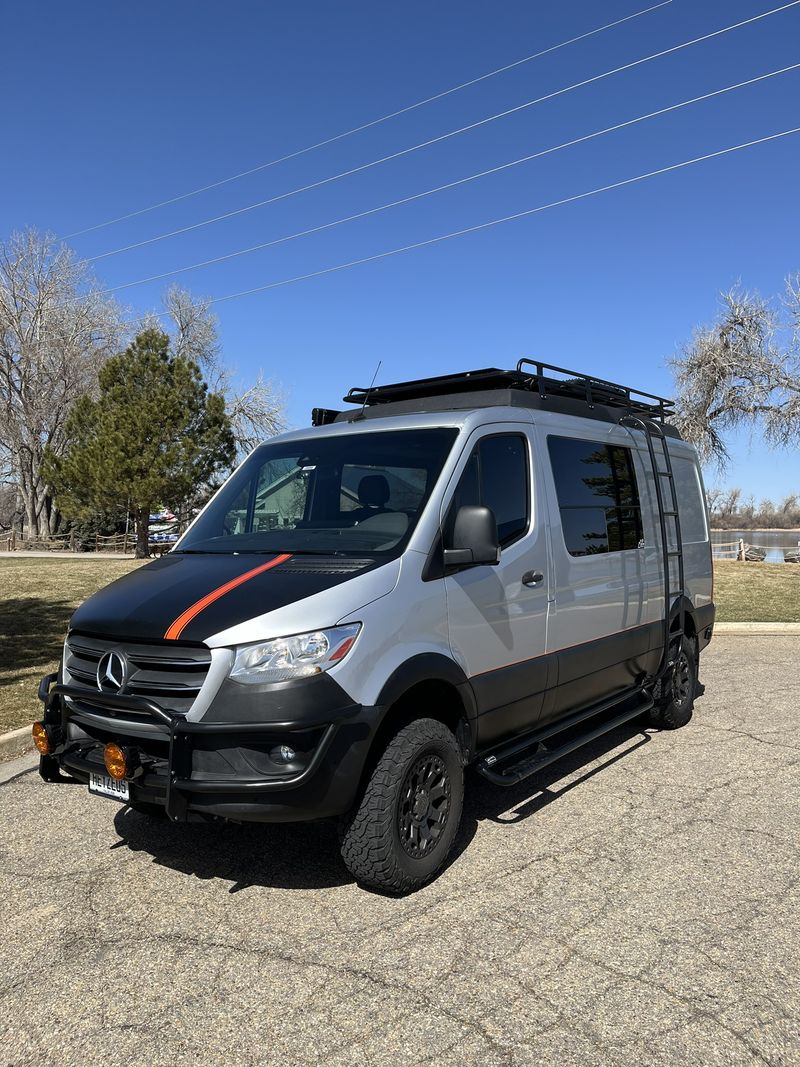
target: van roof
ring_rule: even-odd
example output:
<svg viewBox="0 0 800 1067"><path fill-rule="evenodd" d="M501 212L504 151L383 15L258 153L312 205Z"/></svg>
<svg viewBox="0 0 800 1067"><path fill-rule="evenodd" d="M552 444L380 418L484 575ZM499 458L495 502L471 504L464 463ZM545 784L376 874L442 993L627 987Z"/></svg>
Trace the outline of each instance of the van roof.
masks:
<svg viewBox="0 0 800 1067"><path fill-rule="evenodd" d="M639 389L541 362L521 358L514 370L488 368L366 388L351 388L343 399L347 403L358 405L360 410L342 411L314 408L311 423L315 425L426 412L468 410L491 407L534 408L616 423L626 414L637 414L660 422L664 433L671 437L680 437L677 429L666 422L674 413L674 401Z"/></svg>

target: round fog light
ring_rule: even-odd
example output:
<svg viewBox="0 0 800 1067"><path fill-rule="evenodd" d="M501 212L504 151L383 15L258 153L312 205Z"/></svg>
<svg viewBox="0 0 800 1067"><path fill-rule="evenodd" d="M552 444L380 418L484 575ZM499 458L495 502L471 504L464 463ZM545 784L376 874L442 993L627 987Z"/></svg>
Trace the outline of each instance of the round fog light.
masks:
<svg viewBox="0 0 800 1067"><path fill-rule="evenodd" d="M273 749L270 754L271 758L276 762L290 763L295 759L296 755L295 750L287 745L280 745Z"/></svg>
<svg viewBox="0 0 800 1067"><path fill-rule="evenodd" d="M105 767L109 775L116 780L121 780L127 776L127 768L125 754L121 748L115 743L109 743L105 745L103 754Z"/></svg>
<svg viewBox="0 0 800 1067"><path fill-rule="evenodd" d="M34 745L40 754L45 755L49 754L50 750L50 744L44 724L40 722L35 722L32 727L32 737Z"/></svg>

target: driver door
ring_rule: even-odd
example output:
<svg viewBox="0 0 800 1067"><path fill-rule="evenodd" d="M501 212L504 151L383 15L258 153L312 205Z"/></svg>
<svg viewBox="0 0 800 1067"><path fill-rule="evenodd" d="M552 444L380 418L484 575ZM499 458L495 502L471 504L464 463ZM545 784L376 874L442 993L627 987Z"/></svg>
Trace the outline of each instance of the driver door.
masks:
<svg viewBox="0 0 800 1067"><path fill-rule="evenodd" d="M445 544L459 506L474 504L491 507L497 522L501 551L499 564L468 567L445 576L450 648L472 683L478 706L478 744L483 747L533 726L539 717L546 689L554 682L545 653L547 616L550 584L545 523L537 512L540 499L534 476L531 427L521 423L482 428L469 453L443 519Z"/></svg>

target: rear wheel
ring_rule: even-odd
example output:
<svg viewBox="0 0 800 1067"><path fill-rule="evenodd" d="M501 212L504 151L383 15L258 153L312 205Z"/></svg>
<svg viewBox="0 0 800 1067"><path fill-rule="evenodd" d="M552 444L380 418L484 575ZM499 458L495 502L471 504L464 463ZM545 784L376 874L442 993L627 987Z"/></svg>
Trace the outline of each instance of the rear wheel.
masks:
<svg viewBox="0 0 800 1067"><path fill-rule="evenodd" d="M420 719L401 729L390 741L375 767L360 801L344 822L341 847L342 856L348 869L361 884L394 893L404 893L420 887L436 875L446 860L459 826L463 803L463 770L460 749L452 731L436 720Z"/></svg>
<svg viewBox="0 0 800 1067"><path fill-rule="evenodd" d="M697 682L698 668L696 642L684 634L674 655L673 666L662 682L663 695L648 714L649 724L662 729L675 729L686 725L692 717Z"/></svg>

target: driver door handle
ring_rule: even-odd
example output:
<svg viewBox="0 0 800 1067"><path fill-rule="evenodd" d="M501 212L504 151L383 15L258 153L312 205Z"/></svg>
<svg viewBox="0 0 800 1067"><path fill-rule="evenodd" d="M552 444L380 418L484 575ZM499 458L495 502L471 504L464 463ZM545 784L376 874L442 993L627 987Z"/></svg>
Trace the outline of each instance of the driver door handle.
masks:
<svg viewBox="0 0 800 1067"><path fill-rule="evenodd" d="M530 586L537 585L543 581L544 576L541 572L535 571L529 571L524 574L523 575L521 580L523 585Z"/></svg>

